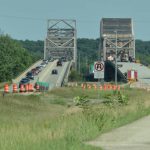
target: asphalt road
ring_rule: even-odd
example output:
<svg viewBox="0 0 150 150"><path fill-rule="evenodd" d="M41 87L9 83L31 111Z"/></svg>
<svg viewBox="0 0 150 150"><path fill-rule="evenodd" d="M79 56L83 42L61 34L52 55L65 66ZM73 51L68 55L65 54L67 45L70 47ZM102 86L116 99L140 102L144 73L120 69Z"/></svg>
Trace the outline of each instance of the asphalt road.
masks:
<svg viewBox="0 0 150 150"><path fill-rule="evenodd" d="M49 89L56 88L54 87L59 87L59 84L60 86L63 79L63 77L66 71L67 67L69 63L70 62L64 62L63 61L62 66L57 66L55 62L50 69L48 71L46 76L45 77L44 79L43 77L43 82L45 82L49 83ZM58 74L52 74L52 70L55 69L58 71Z"/></svg>
<svg viewBox="0 0 150 150"><path fill-rule="evenodd" d="M103 150L150 150L150 115L132 123L119 128L112 131L108 133L106 133L102 135L96 139L92 141L88 142L88 144L103 148Z"/></svg>

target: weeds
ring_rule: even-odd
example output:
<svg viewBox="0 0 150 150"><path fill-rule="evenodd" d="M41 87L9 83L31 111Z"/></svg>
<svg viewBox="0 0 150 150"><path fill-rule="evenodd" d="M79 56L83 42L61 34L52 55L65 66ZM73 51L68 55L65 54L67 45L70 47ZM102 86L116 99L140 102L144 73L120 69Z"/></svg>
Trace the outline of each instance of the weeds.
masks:
<svg viewBox="0 0 150 150"><path fill-rule="evenodd" d="M124 94L119 91L114 91L111 95L111 93L104 95L105 100L106 99L103 103L107 105L117 105L115 104L122 105L127 105L129 100L128 96Z"/></svg>
<svg viewBox="0 0 150 150"><path fill-rule="evenodd" d="M82 96L78 96L74 97L74 101L76 106L81 105L82 106L86 105L89 100L87 100L88 95L87 97L87 95L80 95Z"/></svg>

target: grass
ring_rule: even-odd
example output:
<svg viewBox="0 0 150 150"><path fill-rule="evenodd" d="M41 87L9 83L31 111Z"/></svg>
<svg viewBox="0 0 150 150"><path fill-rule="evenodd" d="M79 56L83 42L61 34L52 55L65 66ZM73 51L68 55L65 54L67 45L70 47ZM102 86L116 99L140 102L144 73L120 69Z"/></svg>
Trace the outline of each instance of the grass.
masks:
<svg viewBox="0 0 150 150"><path fill-rule="evenodd" d="M87 95L91 99L97 99L98 92L94 90L85 90L83 91L79 88L63 88L59 89L56 89L48 93L45 93L41 95L30 95L26 96L16 95L7 95L3 98L1 95L0 100L0 150L60 150L101 150L98 148L83 144L86 141L90 140L94 138L102 133L118 127L133 121L146 115L150 114L150 93L143 90L132 89L128 88L123 91L124 94L128 95L129 99L129 104L124 106L120 106L116 104L111 106L103 104L89 105L83 108L78 107L73 105L73 97L80 95ZM100 98L104 98L106 94L112 94L112 92L100 92ZM67 106L71 103L70 107Z"/></svg>

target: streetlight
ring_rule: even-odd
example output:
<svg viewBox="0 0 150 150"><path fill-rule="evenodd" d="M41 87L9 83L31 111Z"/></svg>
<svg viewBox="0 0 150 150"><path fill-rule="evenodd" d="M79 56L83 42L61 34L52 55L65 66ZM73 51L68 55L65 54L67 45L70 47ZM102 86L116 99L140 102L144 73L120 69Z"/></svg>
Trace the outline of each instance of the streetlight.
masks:
<svg viewBox="0 0 150 150"><path fill-rule="evenodd" d="M115 52L115 56L116 54L115 59L115 85L117 85L117 31L117 30L113 32L115 32L116 44L115 44L116 46L115 49L116 47Z"/></svg>

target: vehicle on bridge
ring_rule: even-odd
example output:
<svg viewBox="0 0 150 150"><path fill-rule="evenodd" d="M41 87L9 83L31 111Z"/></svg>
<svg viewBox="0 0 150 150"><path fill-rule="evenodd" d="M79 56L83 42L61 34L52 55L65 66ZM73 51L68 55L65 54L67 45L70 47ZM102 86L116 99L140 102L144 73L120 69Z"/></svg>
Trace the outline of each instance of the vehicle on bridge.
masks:
<svg viewBox="0 0 150 150"><path fill-rule="evenodd" d="M52 74L58 74L58 71L55 69L53 69L52 72Z"/></svg>
<svg viewBox="0 0 150 150"><path fill-rule="evenodd" d="M30 79L28 78L22 78L20 82L19 83L19 89L21 85L25 85L29 83L30 81Z"/></svg>
<svg viewBox="0 0 150 150"><path fill-rule="evenodd" d="M62 61L60 60L57 61L57 66L62 66Z"/></svg>

